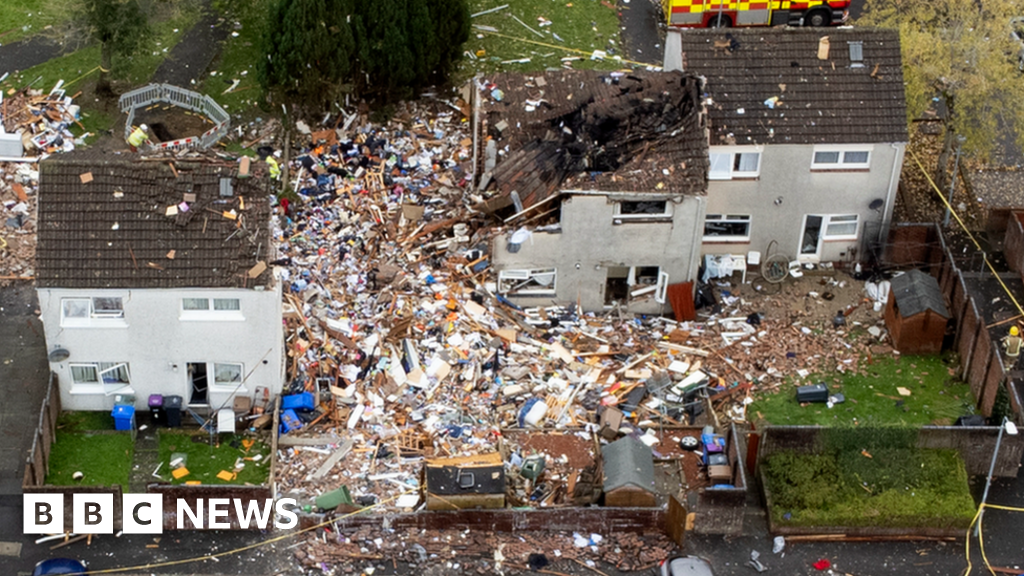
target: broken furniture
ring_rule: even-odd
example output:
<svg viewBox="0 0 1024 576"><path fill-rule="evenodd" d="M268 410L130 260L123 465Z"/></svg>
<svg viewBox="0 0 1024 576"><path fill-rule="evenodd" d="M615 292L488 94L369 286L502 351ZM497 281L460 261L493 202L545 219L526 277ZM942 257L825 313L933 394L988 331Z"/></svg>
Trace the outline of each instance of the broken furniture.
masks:
<svg viewBox="0 0 1024 576"><path fill-rule="evenodd" d="M499 452L462 457L427 459L425 468L426 486L426 509L431 510L454 510L478 508L503 508L505 504L505 491L506 481L504 467Z"/></svg>
<svg viewBox="0 0 1024 576"><path fill-rule="evenodd" d="M919 270L914 269L892 278L890 295L886 306L885 315L886 326L891 336L895 348L905 354L936 354L941 352L943 341L948 323L951 317L938 282L934 277Z"/></svg>
<svg viewBox="0 0 1024 576"><path fill-rule="evenodd" d="M620 507L656 507L656 495L654 491L654 470L652 449L631 436L626 436L601 448L603 462L604 480L603 485L605 506Z"/></svg>

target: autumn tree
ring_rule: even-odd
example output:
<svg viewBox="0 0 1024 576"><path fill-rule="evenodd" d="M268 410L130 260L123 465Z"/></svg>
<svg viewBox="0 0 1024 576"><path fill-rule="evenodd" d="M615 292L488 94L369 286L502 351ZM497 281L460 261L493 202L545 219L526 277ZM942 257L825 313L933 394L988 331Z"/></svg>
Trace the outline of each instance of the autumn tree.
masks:
<svg viewBox="0 0 1024 576"><path fill-rule="evenodd" d="M938 99L945 110L943 148L938 160L936 180L941 188L946 181L946 171L957 136L963 136L963 152L984 160L993 152L1000 132L1009 129L1015 133L1018 146L1024 147L1024 79L1017 67L1017 55L1020 49L1010 37L1009 17L1022 14L1020 0L867 0L864 14L857 24L899 29L901 42L908 120L918 119Z"/></svg>

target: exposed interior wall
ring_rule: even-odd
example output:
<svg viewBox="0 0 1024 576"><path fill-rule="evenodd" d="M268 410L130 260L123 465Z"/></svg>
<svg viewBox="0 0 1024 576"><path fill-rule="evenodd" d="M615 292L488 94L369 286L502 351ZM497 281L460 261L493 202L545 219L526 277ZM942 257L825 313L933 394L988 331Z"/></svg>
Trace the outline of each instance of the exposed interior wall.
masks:
<svg viewBox="0 0 1024 576"><path fill-rule="evenodd" d="M514 253L508 251L509 233L495 239L493 249L495 270L556 269L556 277L551 291L533 295L509 295L510 300L522 306L549 306L554 301L564 304L579 302L585 311L605 310L607 294L623 285L622 279L629 277L629 268L636 267L635 275L650 274L653 267L669 275L669 284L694 280L698 269L705 198L688 196L671 203L671 216L660 219L625 219L616 217L616 202L610 196L574 194L564 198L561 209L561 229L557 232L536 232ZM631 312L658 313L671 311L669 305L657 303L652 293L641 300L631 302L626 309ZM634 284L633 291L642 287ZM641 198L650 195L633 195Z"/></svg>

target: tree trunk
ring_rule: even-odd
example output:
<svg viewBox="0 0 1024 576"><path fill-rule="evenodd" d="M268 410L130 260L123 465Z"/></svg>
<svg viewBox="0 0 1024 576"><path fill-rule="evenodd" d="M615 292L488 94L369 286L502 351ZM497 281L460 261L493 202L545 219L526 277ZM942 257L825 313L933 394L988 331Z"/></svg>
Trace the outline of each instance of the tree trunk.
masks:
<svg viewBox="0 0 1024 576"><path fill-rule="evenodd" d="M108 74L112 64L112 51L109 43L105 42L101 44L101 67L96 87L96 95L103 97L107 97L112 96L113 92L110 83Z"/></svg>
<svg viewBox="0 0 1024 576"><path fill-rule="evenodd" d="M949 170L949 161L952 153L956 135L953 125L953 99L952 95L944 94L943 99L946 107L944 125L944 132L942 148L938 157L934 179L937 187L944 193L948 185L947 171Z"/></svg>

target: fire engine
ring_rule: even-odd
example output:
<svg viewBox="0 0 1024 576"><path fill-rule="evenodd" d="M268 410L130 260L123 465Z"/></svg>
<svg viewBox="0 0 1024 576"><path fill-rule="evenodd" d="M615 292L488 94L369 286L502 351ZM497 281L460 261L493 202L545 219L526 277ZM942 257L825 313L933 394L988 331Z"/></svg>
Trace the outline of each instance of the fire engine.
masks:
<svg viewBox="0 0 1024 576"><path fill-rule="evenodd" d="M824 26L844 24L848 20L851 0L667 0L661 0L668 25L680 27L731 27L791 25L792 26Z"/></svg>

